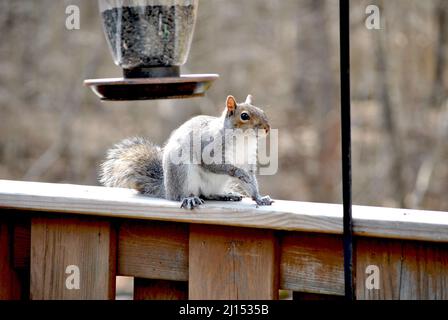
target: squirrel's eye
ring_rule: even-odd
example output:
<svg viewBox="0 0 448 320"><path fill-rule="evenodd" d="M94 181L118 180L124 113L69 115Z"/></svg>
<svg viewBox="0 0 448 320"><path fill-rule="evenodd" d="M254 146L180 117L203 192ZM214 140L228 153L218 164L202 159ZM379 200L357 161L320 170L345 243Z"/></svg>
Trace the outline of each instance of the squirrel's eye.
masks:
<svg viewBox="0 0 448 320"><path fill-rule="evenodd" d="M240 116L241 120L246 121L248 121L250 118L249 114L246 112L242 112Z"/></svg>

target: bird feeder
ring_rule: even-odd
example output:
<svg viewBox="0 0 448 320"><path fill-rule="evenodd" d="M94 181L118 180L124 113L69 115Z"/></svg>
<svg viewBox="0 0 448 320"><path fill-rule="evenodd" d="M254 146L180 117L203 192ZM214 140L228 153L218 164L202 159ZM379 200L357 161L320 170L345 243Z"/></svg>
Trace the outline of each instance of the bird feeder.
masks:
<svg viewBox="0 0 448 320"><path fill-rule="evenodd" d="M113 60L116 65L122 68L123 77L110 79L91 79L84 82L103 100L141 100L171 98L184 98L204 95L218 75L214 74L181 74L181 66L187 62L196 22L198 5L198 0L99 0L99 5L105 37L112 55Z"/></svg>

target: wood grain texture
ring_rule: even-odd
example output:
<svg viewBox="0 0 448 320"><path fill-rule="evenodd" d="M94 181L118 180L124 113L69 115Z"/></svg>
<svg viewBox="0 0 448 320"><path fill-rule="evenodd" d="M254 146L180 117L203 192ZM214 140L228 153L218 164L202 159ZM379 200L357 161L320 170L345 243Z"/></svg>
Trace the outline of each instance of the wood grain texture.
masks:
<svg viewBox="0 0 448 320"><path fill-rule="evenodd" d="M344 296L336 295L320 294L304 292L293 292L293 300L302 301L344 301L345 297Z"/></svg>
<svg viewBox="0 0 448 320"><path fill-rule="evenodd" d="M134 278L134 300L188 300L188 282L160 280L146 279Z"/></svg>
<svg viewBox="0 0 448 320"><path fill-rule="evenodd" d="M10 224L5 221L0 220L0 300L17 300L21 298L21 282L18 273L13 269L12 255L11 228Z"/></svg>
<svg viewBox="0 0 448 320"><path fill-rule="evenodd" d="M415 300L448 300L448 246L445 244L438 245L410 242L405 242L403 249L403 267L401 275L400 299Z"/></svg>
<svg viewBox="0 0 448 320"><path fill-rule="evenodd" d="M179 210L179 203L160 199L154 199L139 195L135 191L127 189L12 181L0 180L0 208L30 209L50 212L54 211L103 216L209 224L295 231L342 234L342 205L277 200L272 206L256 207L252 200L245 199L240 203L209 202L200 208L192 211ZM448 214L443 212L358 206L353 206L354 234L363 236L448 242Z"/></svg>
<svg viewBox="0 0 448 320"><path fill-rule="evenodd" d="M188 246L189 236L188 225L184 224L176 223L137 221L127 221L120 224L118 232L118 274L140 278L188 281Z"/></svg>
<svg viewBox="0 0 448 320"><path fill-rule="evenodd" d="M356 298L359 300L398 300L400 297L400 276L402 265L402 243L399 241L385 241L378 239L358 239L354 248L355 252L356 284ZM366 288L366 281L369 274L366 273L366 268L370 265L379 267L380 281L380 290Z"/></svg>
<svg viewBox="0 0 448 320"><path fill-rule="evenodd" d="M193 300L204 299L222 300L239 299L278 299L278 246L277 241L272 231L241 228L195 225L190 225L189 270L189 299Z"/></svg>
<svg viewBox="0 0 448 320"><path fill-rule="evenodd" d="M116 235L109 222L91 219L67 217L36 217L31 220L31 299L37 300L68 299L115 299ZM80 271L80 288L69 290L66 286L66 280L69 275L65 273L68 265L78 266Z"/></svg>
<svg viewBox="0 0 448 320"><path fill-rule="evenodd" d="M30 218L26 218L16 222L13 227L13 262L14 268L29 271L30 265L30 259L31 237L31 222Z"/></svg>
<svg viewBox="0 0 448 320"><path fill-rule="evenodd" d="M356 287L357 298L361 300L367 299L372 300L397 299L404 300L448 300L448 246L444 244L436 244L427 242L369 239L358 239L356 247L356 272L357 276ZM367 289L365 281L367 277L366 271L367 265L377 265L380 271L380 289Z"/></svg>
<svg viewBox="0 0 448 320"><path fill-rule="evenodd" d="M299 292L320 294L337 295L344 295L343 249L342 246L342 240L340 236L324 235L317 235L302 233L289 233L282 236L281 241L280 270L280 288Z"/></svg>

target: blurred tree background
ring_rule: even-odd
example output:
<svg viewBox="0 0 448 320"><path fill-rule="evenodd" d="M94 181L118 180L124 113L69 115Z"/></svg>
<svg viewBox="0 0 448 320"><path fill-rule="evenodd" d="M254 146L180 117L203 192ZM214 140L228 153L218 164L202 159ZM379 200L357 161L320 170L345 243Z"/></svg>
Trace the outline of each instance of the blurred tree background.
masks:
<svg viewBox="0 0 448 320"><path fill-rule="evenodd" d="M341 202L340 157L338 0L200 0L195 36L188 62L183 68L183 73L219 73L221 77L203 99L101 103L92 92L81 84L85 78L121 77L121 70L113 64L103 33L96 1L82 0L59 1L49 0L0 0L0 179L12 179L96 185L98 166L110 146L128 136L143 135L162 145L172 130L191 117L200 114L217 115L224 106L225 96L232 94L242 101L249 92L254 95L256 104L264 108L270 117L272 126L279 129L279 169L277 175L260 177L262 192L281 199L327 202ZM446 145L448 134L447 74L448 10L446 0L420 0L368 1L351 1L352 103L354 204L448 210L448 149ZM65 27L65 8L73 3L81 9L81 29L69 31ZM381 7L381 30L368 30L365 25L366 7L372 3Z"/></svg>

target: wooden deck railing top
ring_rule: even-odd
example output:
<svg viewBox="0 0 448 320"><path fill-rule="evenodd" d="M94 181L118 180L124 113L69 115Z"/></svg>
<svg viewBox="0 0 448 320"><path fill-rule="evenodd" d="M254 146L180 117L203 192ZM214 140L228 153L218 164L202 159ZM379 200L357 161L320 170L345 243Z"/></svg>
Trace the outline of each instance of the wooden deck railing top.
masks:
<svg viewBox="0 0 448 320"><path fill-rule="evenodd" d="M208 202L199 209L189 211L179 208L179 203L160 199L156 199L143 196L130 189L109 188L88 186L0 180L0 208L7 208L37 211L75 213L89 215L181 222L258 228L336 234L342 234L342 206L338 204L329 204L278 200L271 206L257 208L251 200L245 199L241 202ZM376 237L444 242L448 242L448 212L385 208L381 207L353 206L354 230L356 235Z"/></svg>

